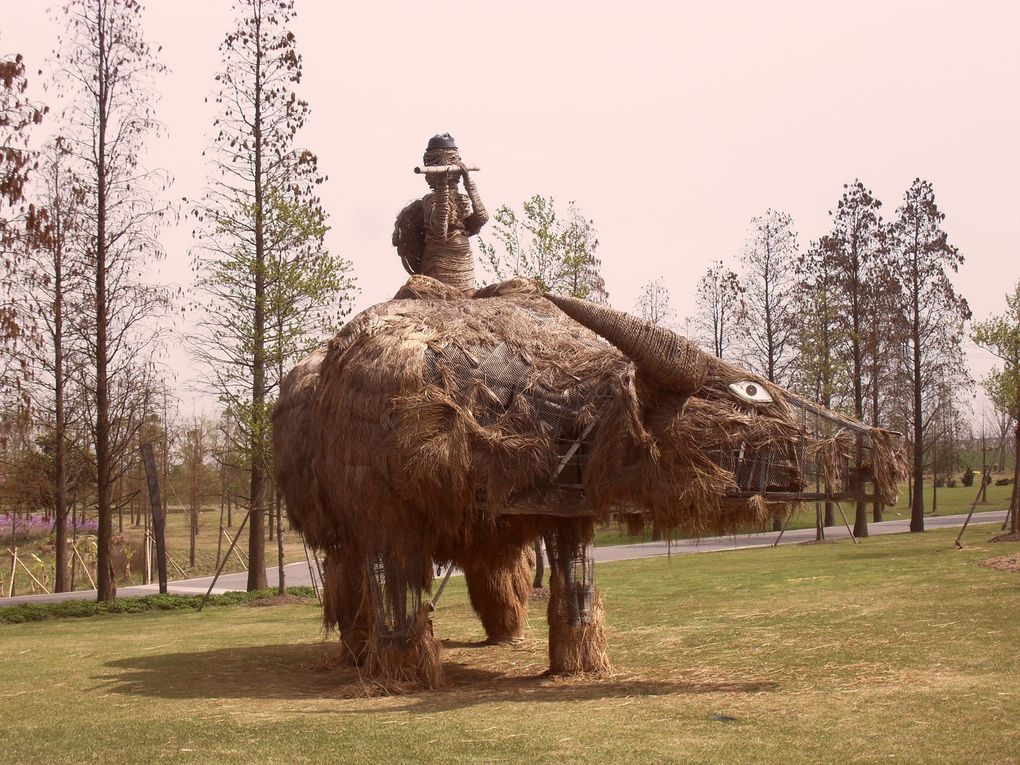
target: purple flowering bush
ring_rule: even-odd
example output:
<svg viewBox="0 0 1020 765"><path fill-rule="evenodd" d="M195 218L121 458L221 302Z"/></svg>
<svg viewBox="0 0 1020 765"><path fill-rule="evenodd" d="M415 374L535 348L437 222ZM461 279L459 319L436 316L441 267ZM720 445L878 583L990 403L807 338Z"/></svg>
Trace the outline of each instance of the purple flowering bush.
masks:
<svg viewBox="0 0 1020 765"><path fill-rule="evenodd" d="M6 513L0 515L0 542L8 544L12 541L12 533L16 535L14 544L19 544L49 536L53 533L54 524L52 519L47 519L43 514L22 514ZM97 533L99 521L95 518L78 518L76 524L78 535L92 535ZM72 520L68 516L67 521L68 535L72 534L75 530L72 526Z"/></svg>

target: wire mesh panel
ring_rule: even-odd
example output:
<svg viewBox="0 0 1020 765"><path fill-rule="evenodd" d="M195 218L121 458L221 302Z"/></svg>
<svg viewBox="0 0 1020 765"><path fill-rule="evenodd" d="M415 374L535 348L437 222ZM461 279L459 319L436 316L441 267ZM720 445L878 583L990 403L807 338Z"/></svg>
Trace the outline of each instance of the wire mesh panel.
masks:
<svg viewBox="0 0 1020 765"><path fill-rule="evenodd" d="M857 422L798 398L791 398L787 401L796 416L799 434L782 442L756 448L744 443L732 451L712 453L719 466L731 471L738 489L733 496L771 495L784 500L854 500L871 498L875 492L874 482L876 452L873 441L873 431Z"/></svg>
<svg viewBox="0 0 1020 765"><path fill-rule="evenodd" d="M503 342L491 348L481 347L463 348L450 343L439 351L427 350L427 378L431 381L441 380L440 366L452 373L463 386L473 383L480 383L487 393L473 412L479 423L484 426L490 425L511 410L520 398L534 414L537 428L551 439L569 444L577 438L579 413L591 402L592 389L597 381L590 383L580 381L562 390L557 390L537 380L533 366Z"/></svg>
<svg viewBox="0 0 1020 765"><path fill-rule="evenodd" d="M562 596L560 603L562 621L572 626L591 623L593 619L595 590L594 583L595 559L593 542L569 541L554 532L546 536L546 547L550 565L561 582Z"/></svg>
<svg viewBox="0 0 1020 765"><path fill-rule="evenodd" d="M422 606L422 588L416 584L420 578L421 560L404 562L394 556L380 555L370 563L370 584L377 628L381 638L388 639L406 638L411 632Z"/></svg>

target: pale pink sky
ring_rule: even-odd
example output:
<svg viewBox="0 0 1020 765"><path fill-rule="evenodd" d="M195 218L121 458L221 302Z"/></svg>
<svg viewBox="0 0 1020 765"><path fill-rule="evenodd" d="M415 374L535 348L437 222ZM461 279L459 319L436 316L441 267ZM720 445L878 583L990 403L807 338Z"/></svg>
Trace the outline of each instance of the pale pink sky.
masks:
<svg viewBox="0 0 1020 765"><path fill-rule="evenodd" d="M327 241L334 251L353 261L361 289L358 310L390 297L405 277L389 241L394 215L407 200L424 193L424 182L411 173L430 134L448 130L456 137L465 159L484 168L476 177L489 209L539 193L577 202L598 226L604 272L613 305L631 311L643 282L662 275L681 318L692 309L695 283L711 259L735 260L751 218L772 206L792 213L802 245L824 233L843 184L859 177L877 194L889 219L915 176L932 179L951 239L968 259L957 281L979 319L1004 308L1004 294L1020 275L1015 241L1020 207L1020 45L1020 3L1003 1L833 2L806 0L687 2L344 2L298 0L295 31L305 66L300 92L313 110L300 142L317 153L330 179L322 194L333 227ZM162 82L159 112L168 134L153 147L150 161L175 175L174 197L198 195L205 180L202 149L211 131L213 75L219 65L218 44L231 23L229 0L147 0L146 33L172 71ZM46 14L47 0L0 0L0 51L24 53L30 70L45 69L57 35L57 17ZM188 284L187 225L163 237L170 253L160 278ZM986 354L970 349L972 370L979 377L991 366ZM29 84L42 101L41 77Z"/></svg>

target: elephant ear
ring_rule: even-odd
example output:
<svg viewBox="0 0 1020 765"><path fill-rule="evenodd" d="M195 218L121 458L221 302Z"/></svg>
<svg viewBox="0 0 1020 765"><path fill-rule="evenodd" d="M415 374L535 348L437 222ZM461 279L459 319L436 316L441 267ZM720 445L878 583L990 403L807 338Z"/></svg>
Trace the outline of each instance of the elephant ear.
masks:
<svg viewBox="0 0 1020 765"><path fill-rule="evenodd" d="M708 370L709 356L686 338L663 327L602 305L581 299L546 293L547 298L574 320L606 339L633 361L639 373L654 384L682 394L692 394L703 385Z"/></svg>

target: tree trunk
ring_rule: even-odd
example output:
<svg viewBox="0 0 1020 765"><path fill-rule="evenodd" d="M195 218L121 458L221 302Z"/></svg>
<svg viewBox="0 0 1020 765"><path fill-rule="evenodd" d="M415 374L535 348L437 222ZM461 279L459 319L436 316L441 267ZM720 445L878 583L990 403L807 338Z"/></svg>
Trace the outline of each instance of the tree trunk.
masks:
<svg viewBox="0 0 1020 765"><path fill-rule="evenodd" d="M198 530L198 508L193 502L190 509L190 535L189 554L189 566L193 569L196 565L196 541Z"/></svg>
<svg viewBox="0 0 1020 765"><path fill-rule="evenodd" d="M277 490L275 493L275 511L277 534L278 564L278 592L281 596L286 594L286 588L285 567L286 563L285 556L284 537L282 521L283 513L283 499L281 493Z"/></svg>
<svg viewBox="0 0 1020 765"><path fill-rule="evenodd" d="M115 596L111 565L112 538L111 472L108 365L106 270L107 242L106 236L107 196L106 164L107 94L106 27L102 13L98 25L99 71L98 84L97 207L95 290L96 330L96 444L98 529L97 534L97 601L109 601Z"/></svg>
<svg viewBox="0 0 1020 765"><path fill-rule="evenodd" d="M66 460L66 434L64 404L63 333L63 291L62 234L57 232L57 249L55 253L54 308L54 381L55 415L55 459L54 474L55 490L54 497L55 529L56 533L55 592L64 592L69 589L67 529ZM57 221L60 226L60 212L57 211Z"/></svg>
<svg viewBox="0 0 1020 765"><path fill-rule="evenodd" d="M1014 445L1015 451L1014 478L1012 489L1010 506L1012 514L1011 517L1011 533L1020 533L1020 418L1018 418L1015 434L1015 441Z"/></svg>
<svg viewBox="0 0 1020 765"><path fill-rule="evenodd" d="M544 578L544 555L542 541L540 537L534 541L535 567L535 577L533 583L533 588L538 589L543 586Z"/></svg>
<svg viewBox="0 0 1020 765"><path fill-rule="evenodd" d="M249 542L249 568L247 586L248 591L267 588L265 565L265 523L263 507L264 483L264 468L263 461L265 436L263 432L265 400L265 327L266 323L265 284L266 258L264 236L264 194L262 172L262 77L263 55L260 36L256 34L256 73L254 93L255 112L254 117L254 140L255 252L253 340L251 450Z"/></svg>

